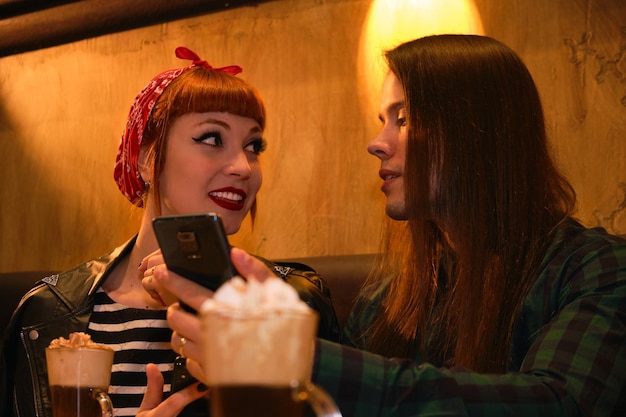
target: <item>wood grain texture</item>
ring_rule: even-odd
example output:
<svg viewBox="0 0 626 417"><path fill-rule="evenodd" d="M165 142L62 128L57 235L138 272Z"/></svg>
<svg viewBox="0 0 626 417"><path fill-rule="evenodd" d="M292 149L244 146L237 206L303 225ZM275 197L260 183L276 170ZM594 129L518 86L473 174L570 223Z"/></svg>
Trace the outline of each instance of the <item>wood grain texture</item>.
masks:
<svg viewBox="0 0 626 417"><path fill-rule="evenodd" d="M247 220L240 232L231 238L232 243L269 258L368 253L377 251L383 212L377 161L366 153L366 144L378 129L376 110L360 105L370 87L357 77L359 36L370 4L368 0L294 0L265 2L254 8L239 8L88 39L59 46L0 58L0 232L0 272L39 269L63 269L110 250L135 234L141 210L132 208L117 190L112 178L113 161L131 101L155 73L181 65L172 52L179 45L188 46L216 66L239 64L245 69L240 76L258 87L268 106L268 151L263 155L264 179L254 229ZM579 194L579 216L587 225L602 225L614 232L626 233L626 57L621 56L626 44L626 4L621 0L561 0L550 2L535 0L476 0L486 34L511 45L527 62L543 96L555 153Z"/></svg>

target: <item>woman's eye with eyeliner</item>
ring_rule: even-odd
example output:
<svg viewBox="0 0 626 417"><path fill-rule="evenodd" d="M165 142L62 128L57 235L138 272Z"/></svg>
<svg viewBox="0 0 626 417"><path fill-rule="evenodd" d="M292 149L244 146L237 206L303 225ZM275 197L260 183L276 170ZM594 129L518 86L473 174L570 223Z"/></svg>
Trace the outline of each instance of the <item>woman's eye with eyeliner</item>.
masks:
<svg viewBox="0 0 626 417"><path fill-rule="evenodd" d="M207 132L197 137L193 137L192 139L196 142L214 146L219 146L223 144L221 136L219 132Z"/></svg>
<svg viewBox="0 0 626 417"><path fill-rule="evenodd" d="M266 150L266 144L265 140L261 139L255 139L248 143L244 149L258 155L259 154Z"/></svg>

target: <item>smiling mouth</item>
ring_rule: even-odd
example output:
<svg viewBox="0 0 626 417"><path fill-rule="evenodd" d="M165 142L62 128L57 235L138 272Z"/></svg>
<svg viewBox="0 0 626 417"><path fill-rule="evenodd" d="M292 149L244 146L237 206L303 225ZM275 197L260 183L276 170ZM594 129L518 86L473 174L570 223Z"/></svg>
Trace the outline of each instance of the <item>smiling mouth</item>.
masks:
<svg viewBox="0 0 626 417"><path fill-rule="evenodd" d="M246 195L243 191L239 190L231 189L225 189L208 192L209 197L214 203L223 208L228 210L235 211L239 211L244 208L244 204L246 200Z"/></svg>
<svg viewBox="0 0 626 417"><path fill-rule="evenodd" d="M226 201L238 202L243 201L245 197L242 195L237 193L231 192L225 192L220 191L216 192L210 192L209 195L213 198Z"/></svg>

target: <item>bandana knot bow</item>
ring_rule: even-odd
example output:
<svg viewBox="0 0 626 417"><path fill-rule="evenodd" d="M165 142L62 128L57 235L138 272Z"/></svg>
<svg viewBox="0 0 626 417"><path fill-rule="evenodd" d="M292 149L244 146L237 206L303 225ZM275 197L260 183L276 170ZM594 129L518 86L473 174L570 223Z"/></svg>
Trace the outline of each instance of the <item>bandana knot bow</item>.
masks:
<svg viewBox="0 0 626 417"><path fill-rule="evenodd" d="M210 69L215 71L228 73L232 75L236 75L242 72L242 68L236 65L234 65L217 68L212 67L207 61L203 60L194 52L185 47L177 47L175 51L176 56L181 59L192 60L190 67L195 66L202 66L205 68Z"/></svg>

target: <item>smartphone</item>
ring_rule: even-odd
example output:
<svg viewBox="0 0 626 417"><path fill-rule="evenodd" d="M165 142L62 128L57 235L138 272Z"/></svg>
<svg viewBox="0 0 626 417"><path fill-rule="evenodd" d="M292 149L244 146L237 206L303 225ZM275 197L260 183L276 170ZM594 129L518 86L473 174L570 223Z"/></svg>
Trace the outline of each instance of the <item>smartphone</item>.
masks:
<svg viewBox="0 0 626 417"><path fill-rule="evenodd" d="M169 269L213 291L217 290L221 284L238 274L230 259L230 246L224 230L221 218L214 213L184 215L162 216L153 219L153 227L166 264ZM185 358L180 356L175 359L171 393L176 392L197 381L188 372L185 365ZM181 302L181 307L192 313L196 313L192 308Z"/></svg>
<svg viewBox="0 0 626 417"><path fill-rule="evenodd" d="M215 213L163 216L153 218L153 227L166 264L168 269L213 291L217 290L221 284L239 274L230 260L230 246L224 230L221 218Z"/></svg>
<svg viewBox="0 0 626 417"><path fill-rule="evenodd" d="M186 365L186 358L179 356L174 360L174 367L172 375L171 391L172 393L177 392L198 381L187 371Z"/></svg>

